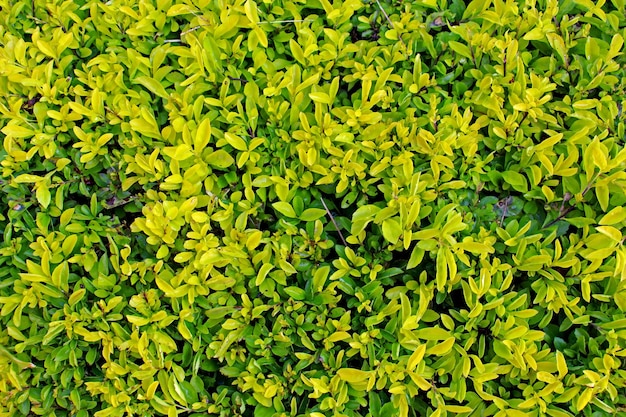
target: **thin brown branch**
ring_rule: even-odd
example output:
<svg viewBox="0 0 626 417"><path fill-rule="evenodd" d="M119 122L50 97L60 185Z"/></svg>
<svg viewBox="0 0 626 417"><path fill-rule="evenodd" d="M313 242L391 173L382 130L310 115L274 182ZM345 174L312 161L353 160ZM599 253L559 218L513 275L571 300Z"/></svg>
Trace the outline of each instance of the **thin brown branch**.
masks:
<svg viewBox="0 0 626 417"><path fill-rule="evenodd" d="M402 38L398 32L397 34L397 30L394 24L391 20L389 16L384 9L379 1L380 0L376 0L376 2L380 9L383 14L390 25L392 29L396 30L397 35L399 40L402 44L404 47L407 54L408 54L408 49Z"/></svg>
<svg viewBox="0 0 626 417"><path fill-rule="evenodd" d="M320 195L320 199L324 207L334 226L339 235L340 238L344 246L348 246L341 232L339 227L334 218L334 217L327 206L323 198Z"/></svg>

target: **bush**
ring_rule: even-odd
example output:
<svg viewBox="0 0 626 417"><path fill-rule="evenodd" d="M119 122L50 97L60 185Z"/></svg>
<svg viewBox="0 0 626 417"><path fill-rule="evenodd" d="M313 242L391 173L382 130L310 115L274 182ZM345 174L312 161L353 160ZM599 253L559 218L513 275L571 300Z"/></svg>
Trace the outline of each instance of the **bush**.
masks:
<svg viewBox="0 0 626 417"><path fill-rule="evenodd" d="M193 1L5 0L0 3L0 124L2 135L0 287L0 416L323 416L622 416L626 409L626 252L623 231L626 224L625 39L625 1L492 1L299 0Z"/></svg>

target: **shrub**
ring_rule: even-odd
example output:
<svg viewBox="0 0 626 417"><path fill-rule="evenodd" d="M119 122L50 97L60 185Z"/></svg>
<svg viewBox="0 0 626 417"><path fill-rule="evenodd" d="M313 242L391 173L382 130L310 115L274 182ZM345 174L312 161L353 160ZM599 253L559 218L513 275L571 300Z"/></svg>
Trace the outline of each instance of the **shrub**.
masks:
<svg viewBox="0 0 626 417"><path fill-rule="evenodd" d="M395 416L594 416L623 414L626 406L626 255L623 232L626 223L625 68L623 49L626 21L625 1L504 1L287 0L189 1L5 0L0 3L1 222L0 275L0 416L90 416Z"/></svg>

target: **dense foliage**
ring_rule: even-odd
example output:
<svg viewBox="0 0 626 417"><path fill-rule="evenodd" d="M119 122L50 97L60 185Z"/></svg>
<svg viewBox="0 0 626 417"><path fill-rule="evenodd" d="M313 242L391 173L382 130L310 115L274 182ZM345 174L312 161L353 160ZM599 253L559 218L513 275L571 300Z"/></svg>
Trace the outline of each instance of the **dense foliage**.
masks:
<svg viewBox="0 0 626 417"><path fill-rule="evenodd" d="M355 416L622 416L626 411L626 149L625 1L555 0L414 0L184 0L0 0L0 189L0 416Z"/></svg>

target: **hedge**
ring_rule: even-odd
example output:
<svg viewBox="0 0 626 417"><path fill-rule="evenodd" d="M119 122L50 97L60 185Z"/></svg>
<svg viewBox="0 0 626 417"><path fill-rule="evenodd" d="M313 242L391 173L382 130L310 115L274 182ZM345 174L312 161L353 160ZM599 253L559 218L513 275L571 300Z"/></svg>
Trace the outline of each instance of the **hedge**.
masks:
<svg viewBox="0 0 626 417"><path fill-rule="evenodd" d="M626 149L625 1L553 0L343 0L109 0L1 0L0 5L0 188L0 416L250 416L267 417L508 416L626 416Z"/></svg>

